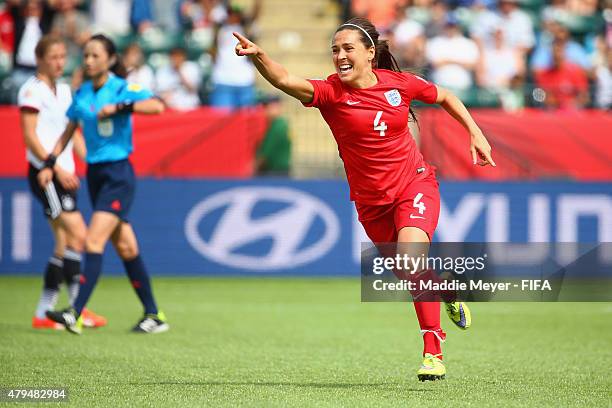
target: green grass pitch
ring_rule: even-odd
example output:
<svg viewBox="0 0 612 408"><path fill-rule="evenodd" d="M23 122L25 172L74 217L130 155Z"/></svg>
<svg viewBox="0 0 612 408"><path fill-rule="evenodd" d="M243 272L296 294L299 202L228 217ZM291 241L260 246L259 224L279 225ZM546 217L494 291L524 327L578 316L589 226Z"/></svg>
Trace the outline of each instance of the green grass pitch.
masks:
<svg viewBox="0 0 612 408"><path fill-rule="evenodd" d="M473 328L461 333L443 314L442 323L449 336L445 345L446 381L419 383L416 376L422 345L412 305L396 303L360 304L359 280L351 279L279 279L156 278L154 284L158 299L172 326L170 332L152 336L132 334L128 332L142 311L125 277L103 277L89 305L109 318L109 327L86 331L81 338L64 332L34 331L29 326L41 284L40 278L0 277L0 387L69 387L70 402L48 405L89 407L180 406L325 406L512 407L611 407L612 395L612 303L472 303Z"/></svg>

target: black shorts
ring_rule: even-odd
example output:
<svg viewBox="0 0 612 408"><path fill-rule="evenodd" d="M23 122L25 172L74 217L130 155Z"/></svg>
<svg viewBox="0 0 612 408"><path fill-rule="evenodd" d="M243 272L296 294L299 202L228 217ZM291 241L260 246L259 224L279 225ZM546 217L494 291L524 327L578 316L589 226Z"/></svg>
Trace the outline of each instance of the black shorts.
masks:
<svg viewBox="0 0 612 408"><path fill-rule="evenodd" d="M128 222L127 218L133 201L135 189L135 174L131 163L127 159L119 161L98 163L88 165L87 174L87 180L88 188L93 210L108 212L115 214L123 221Z"/></svg>
<svg viewBox="0 0 612 408"><path fill-rule="evenodd" d="M77 195L76 191L65 190L55 176L52 181L45 189L41 188L36 177L40 171L30 164L28 171L28 180L31 192L41 203L43 207L45 216L53 220L57 218L63 212L71 212L78 211L77 206Z"/></svg>

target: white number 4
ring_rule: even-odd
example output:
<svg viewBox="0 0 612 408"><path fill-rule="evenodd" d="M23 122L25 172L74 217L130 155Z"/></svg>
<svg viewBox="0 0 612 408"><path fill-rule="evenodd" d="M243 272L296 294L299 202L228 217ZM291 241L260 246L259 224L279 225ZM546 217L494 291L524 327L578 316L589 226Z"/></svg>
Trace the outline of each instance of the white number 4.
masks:
<svg viewBox="0 0 612 408"><path fill-rule="evenodd" d="M424 212L426 209L426 208L423 202L420 201L423 196L423 194L422 193L418 193L414 199L413 206L413 207L417 208L420 214L424 214Z"/></svg>
<svg viewBox="0 0 612 408"><path fill-rule="evenodd" d="M383 137L385 136L385 130L387 130L387 127L385 122L384 121L380 122L383 111L378 111L374 120L374 130L376 131L380 131L380 136Z"/></svg>

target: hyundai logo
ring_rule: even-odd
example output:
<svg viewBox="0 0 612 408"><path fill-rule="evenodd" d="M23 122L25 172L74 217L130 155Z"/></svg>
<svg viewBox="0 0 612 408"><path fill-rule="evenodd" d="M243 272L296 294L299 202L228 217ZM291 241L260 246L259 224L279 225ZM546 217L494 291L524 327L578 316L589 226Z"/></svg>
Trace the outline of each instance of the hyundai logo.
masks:
<svg viewBox="0 0 612 408"><path fill-rule="evenodd" d="M312 262L325 255L337 242L340 230L338 219L334 213L324 202L313 196L292 188L248 186L229 189L215 194L197 204L189 213L185 222L186 237L191 246L202 255L220 264L235 268L254 270L275 270L292 268ZM210 230L204 238L200 229L202 224L208 225ZM253 246L249 253L244 253L243 248ZM255 209L267 209L262 215Z"/></svg>

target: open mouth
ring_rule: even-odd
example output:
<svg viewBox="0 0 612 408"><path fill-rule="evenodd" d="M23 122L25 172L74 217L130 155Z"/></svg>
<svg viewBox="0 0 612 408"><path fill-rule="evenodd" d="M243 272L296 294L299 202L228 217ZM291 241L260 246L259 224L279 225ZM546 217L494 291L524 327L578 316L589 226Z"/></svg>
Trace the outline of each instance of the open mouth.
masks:
<svg viewBox="0 0 612 408"><path fill-rule="evenodd" d="M350 64L342 64L340 65L339 66L339 72L342 74L347 74L353 71L353 66Z"/></svg>

